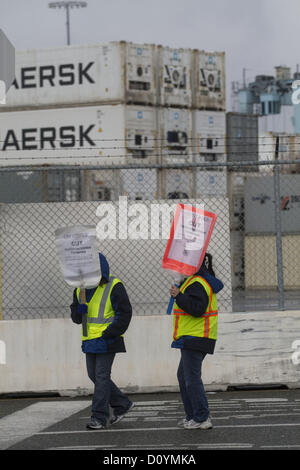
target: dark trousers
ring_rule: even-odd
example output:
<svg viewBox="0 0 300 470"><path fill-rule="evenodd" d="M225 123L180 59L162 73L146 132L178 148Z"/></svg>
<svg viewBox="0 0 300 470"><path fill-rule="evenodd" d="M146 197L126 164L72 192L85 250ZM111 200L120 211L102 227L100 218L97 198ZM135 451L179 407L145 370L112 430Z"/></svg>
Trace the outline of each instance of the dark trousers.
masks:
<svg viewBox="0 0 300 470"><path fill-rule="evenodd" d="M92 416L105 425L110 417L109 406L113 409L114 414L117 416L126 412L131 404L131 402L125 394L121 392L111 379L111 369L115 357L115 353L106 353L100 354L86 353L86 361L88 376L94 384L94 392L92 402Z"/></svg>
<svg viewBox="0 0 300 470"><path fill-rule="evenodd" d="M202 363L206 354L200 351L195 350L181 349L181 358L178 369L177 374L181 396L187 420L191 420L192 419L197 422L205 421L209 416L209 411L207 399L202 380Z"/></svg>

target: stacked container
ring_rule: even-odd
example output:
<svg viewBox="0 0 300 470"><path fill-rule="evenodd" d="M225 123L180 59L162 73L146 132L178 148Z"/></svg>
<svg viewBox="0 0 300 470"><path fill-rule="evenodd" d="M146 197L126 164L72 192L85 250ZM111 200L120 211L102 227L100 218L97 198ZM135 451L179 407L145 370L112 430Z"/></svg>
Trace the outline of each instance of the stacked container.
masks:
<svg viewBox="0 0 300 470"><path fill-rule="evenodd" d="M53 49L19 51L16 55L16 78L7 95L6 104L0 108L0 130L1 134L0 165L67 165L78 166L77 181L78 189L74 191L74 177L72 181L72 189L65 197L96 199L114 199L120 194L127 194L132 198L150 198L171 193L166 186L174 177L174 173L164 170L156 175L157 170L141 169L136 173L131 170L115 170L116 175L112 178L110 173L83 170L86 165L100 166L131 165L181 164L214 160L223 161L225 157L224 123L225 109L225 72L224 53L209 53L202 51L181 48L177 49L149 44L140 45L126 42L111 42L103 44L82 46L70 46ZM189 196L213 194L214 187L223 188L223 184L215 183L221 175L195 175L184 169L180 178L175 177L176 191L171 192ZM204 182L207 178L209 182L208 193ZM48 186L42 194L49 195Z"/></svg>

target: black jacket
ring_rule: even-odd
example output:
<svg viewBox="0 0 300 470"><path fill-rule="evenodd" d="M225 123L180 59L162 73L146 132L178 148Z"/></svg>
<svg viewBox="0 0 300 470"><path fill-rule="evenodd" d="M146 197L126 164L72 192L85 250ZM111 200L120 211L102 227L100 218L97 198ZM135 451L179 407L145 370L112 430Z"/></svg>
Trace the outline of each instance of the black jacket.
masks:
<svg viewBox="0 0 300 470"><path fill-rule="evenodd" d="M190 315L196 317L200 317L205 313L209 303L209 299L205 289L198 281L188 286L183 293L180 292L175 299L178 306L180 308ZM183 336L178 339L173 341L172 346L173 348L186 349L195 349L206 353L213 354L215 346L216 340L211 338L207 338L188 336ZM199 271L194 275L199 275L205 279L211 287L214 293L219 292L223 287L223 283L213 275L209 274L205 267L201 267Z"/></svg>
<svg viewBox="0 0 300 470"><path fill-rule="evenodd" d="M120 282L115 284L110 294L110 299L115 315L112 322L103 333L101 337L89 340L82 341L82 348L83 352L87 353L126 352L124 340L122 336L127 329L130 323L132 315L132 308L124 285ZM72 321L77 324L81 324L84 310L87 311L86 305L79 304L75 289L73 293L73 303L70 305ZM101 254L99 254L102 275L105 280L109 279L109 266L105 257ZM86 296L87 302L89 302L96 289L86 289Z"/></svg>

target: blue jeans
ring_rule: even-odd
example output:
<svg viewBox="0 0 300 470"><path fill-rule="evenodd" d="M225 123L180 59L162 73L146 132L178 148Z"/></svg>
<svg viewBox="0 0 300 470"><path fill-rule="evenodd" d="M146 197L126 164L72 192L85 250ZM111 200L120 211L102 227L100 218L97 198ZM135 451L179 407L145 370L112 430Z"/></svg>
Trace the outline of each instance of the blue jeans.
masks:
<svg viewBox="0 0 300 470"><path fill-rule="evenodd" d="M177 374L181 396L187 420L191 420L192 419L197 422L204 422L209 416L209 411L208 404L201 376L202 363L206 354L200 351L195 350L181 349L181 358L178 369Z"/></svg>
<svg viewBox="0 0 300 470"><path fill-rule="evenodd" d="M115 355L115 353L102 353L104 354L86 353L86 361L88 376L94 384L94 392L92 402L92 416L102 423L105 426L110 416L109 406L111 406L116 416L125 413L131 405L131 402L125 394L121 392L111 379L111 370Z"/></svg>

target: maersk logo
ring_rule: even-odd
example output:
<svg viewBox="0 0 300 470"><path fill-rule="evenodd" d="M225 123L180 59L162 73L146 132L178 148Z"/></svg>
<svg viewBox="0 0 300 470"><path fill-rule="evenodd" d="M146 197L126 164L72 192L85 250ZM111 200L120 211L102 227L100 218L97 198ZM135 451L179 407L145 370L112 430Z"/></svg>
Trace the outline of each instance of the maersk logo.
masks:
<svg viewBox="0 0 300 470"><path fill-rule="evenodd" d="M143 119L143 112L142 111L138 111L137 114L137 118L139 119Z"/></svg>
<svg viewBox="0 0 300 470"><path fill-rule="evenodd" d="M90 62L86 64L80 62L76 65L71 63L56 65L44 65L37 67L33 66L29 67L21 67L18 73L18 77L16 77L12 84L15 89L25 89L49 87L63 86L82 85L88 83L94 84L95 82L92 76L92 69L95 62Z"/></svg>
<svg viewBox="0 0 300 470"><path fill-rule="evenodd" d="M46 148L61 148L84 147L85 143L91 146L95 146L95 143L89 134L96 125L92 124L87 127L80 125L76 128L75 126L64 126L57 128L53 127L29 128L22 129L18 132L12 129L7 130L6 134L4 134L1 149L2 151L9 150L42 150Z"/></svg>

